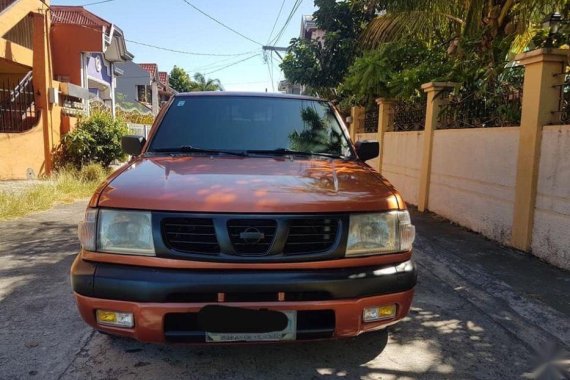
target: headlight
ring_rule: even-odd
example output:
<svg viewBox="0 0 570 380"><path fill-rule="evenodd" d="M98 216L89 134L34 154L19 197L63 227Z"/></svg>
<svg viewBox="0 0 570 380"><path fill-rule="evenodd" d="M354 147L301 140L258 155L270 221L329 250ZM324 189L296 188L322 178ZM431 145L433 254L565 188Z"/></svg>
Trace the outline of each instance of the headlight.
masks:
<svg viewBox="0 0 570 380"><path fill-rule="evenodd" d="M346 253L346 257L355 256L361 256L409 251L415 238L415 228L411 223L410 216L408 211L393 211L393 212L366 214L354 214L350 216L349 232Z"/></svg>
<svg viewBox="0 0 570 380"><path fill-rule="evenodd" d="M97 244L97 251L102 252L155 256L154 245L152 235L151 216L150 212L130 211L100 210L99 214Z"/></svg>
<svg viewBox="0 0 570 380"><path fill-rule="evenodd" d="M151 217L150 212L110 210L87 209L84 220L79 224L78 233L81 244L84 249L91 251L137 255L154 256L155 252L152 234Z"/></svg>
<svg viewBox="0 0 570 380"><path fill-rule="evenodd" d="M87 250L92 251L96 251L96 242L97 218L98 210L96 209L88 208L85 213L84 220L79 223L78 230L78 236L82 247Z"/></svg>

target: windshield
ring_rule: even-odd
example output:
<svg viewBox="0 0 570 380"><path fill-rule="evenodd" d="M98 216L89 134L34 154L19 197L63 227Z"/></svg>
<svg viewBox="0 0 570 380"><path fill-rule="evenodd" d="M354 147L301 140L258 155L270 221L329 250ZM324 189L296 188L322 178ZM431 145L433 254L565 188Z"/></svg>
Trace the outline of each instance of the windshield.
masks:
<svg viewBox="0 0 570 380"><path fill-rule="evenodd" d="M262 97L230 96L192 96L176 98L165 115L150 145L149 152L177 151L183 146L187 151L210 150L269 153L273 151L280 153L302 152L347 157L352 157L349 143L331 107L324 101Z"/></svg>

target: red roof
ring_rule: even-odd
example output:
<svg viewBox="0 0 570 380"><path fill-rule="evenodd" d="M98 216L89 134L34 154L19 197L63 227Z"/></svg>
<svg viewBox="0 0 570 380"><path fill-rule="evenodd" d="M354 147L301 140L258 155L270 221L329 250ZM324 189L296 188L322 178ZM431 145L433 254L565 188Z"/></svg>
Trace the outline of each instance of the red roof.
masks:
<svg viewBox="0 0 570 380"><path fill-rule="evenodd" d="M167 85L168 85L168 73L166 72L159 72L159 80L162 84Z"/></svg>
<svg viewBox="0 0 570 380"><path fill-rule="evenodd" d="M157 64L151 63L144 63L142 64L138 64L141 68L151 74L152 77L156 77L156 73L158 72L158 68Z"/></svg>
<svg viewBox="0 0 570 380"><path fill-rule="evenodd" d="M99 17L80 6L51 6L51 20L53 24L69 24L80 25L95 26L111 28L112 24L109 22Z"/></svg>

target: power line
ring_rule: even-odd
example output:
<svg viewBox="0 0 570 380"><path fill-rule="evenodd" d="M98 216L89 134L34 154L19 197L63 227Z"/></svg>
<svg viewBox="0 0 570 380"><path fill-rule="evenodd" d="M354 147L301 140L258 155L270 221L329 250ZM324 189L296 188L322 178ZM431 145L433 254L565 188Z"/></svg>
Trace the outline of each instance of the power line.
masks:
<svg viewBox="0 0 570 380"><path fill-rule="evenodd" d="M225 69L236 65L243 62L259 56L259 54L257 53L251 56L240 60L229 64L225 66L215 70L205 73L204 74L204 75L208 75Z"/></svg>
<svg viewBox="0 0 570 380"><path fill-rule="evenodd" d="M176 53L189 55L206 56L234 57L239 56L250 54L255 51L250 51L239 53L229 54L207 53L203 53L187 51L173 49L154 45L146 43L125 39L125 41L135 44L152 48L167 51Z"/></svg>
<svg viewBox="0 0 570 380"><path fill-rule="evenodd" d="M285 3L285 0L283 0L274 23L267 41L268 44L270 41L276 26L279 19Z"/></svg>
<svg viewBox="0 0 570 380"><path fill-rule="evenodd" d="M301 4L303 0L296 0L283 26L277 34L275 38L271 41L271 44L275 44L278 42L294 15L297 11Z"/></svg>
<svg viewBox="0 0 570 380"><path fill-rule="evenodd" d="M111 2L116 0L101 0L103 1L99 1L85 4L79 5L83 7L88 6L100 4L105 3Z"/></svg>
<svg viewBox="0 0 570 380"><path fill-rule="evenodd" d="M230 27L213 17L203 11L192 4L187 0L183 0L185 3L197 11L210 19L223 27L244 38L252 42L261 46L264 45L246 36L234 29Z"/></svg>

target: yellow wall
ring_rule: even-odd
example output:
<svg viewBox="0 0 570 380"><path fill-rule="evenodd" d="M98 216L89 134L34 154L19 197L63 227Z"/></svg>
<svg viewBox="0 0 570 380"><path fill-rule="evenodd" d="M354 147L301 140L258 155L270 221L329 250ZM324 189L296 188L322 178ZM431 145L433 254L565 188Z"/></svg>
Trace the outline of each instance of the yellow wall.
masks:
<svg viewBox="0 0 570 380"><path fill-rule="evenodd" d="M41 120L32 130L22 133L0 133L0 180L13 179L26 179L26 172L28 168L32 169L36 176L43 173L44 169L44 149L42 124Z"/></svg>

